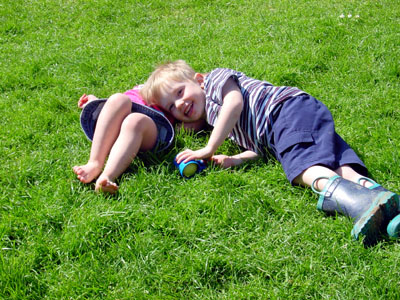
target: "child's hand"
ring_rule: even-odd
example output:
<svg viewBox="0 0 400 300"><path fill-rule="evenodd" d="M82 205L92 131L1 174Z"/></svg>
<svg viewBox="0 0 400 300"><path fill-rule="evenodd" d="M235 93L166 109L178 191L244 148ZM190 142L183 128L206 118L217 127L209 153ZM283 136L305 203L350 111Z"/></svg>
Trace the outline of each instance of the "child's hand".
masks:
<svg viewBox="0 0 400 300"><path fill-rule="evenodd" d="M93 95L89 95L83 94L78 101L78 106L79 108L83 108L87 103L93 100L99 99L97 97Z"/></svg>
<svg viewBox="0 0 400 300"><path fill-rule="evenodd" d="M211 159L212 161L220 166L220 167L225 168L229 168L240 165L243 162L242 159L233 156L221 155L215 155L211 157Z"/></svg>
<svg viewBox="0 0 400 300"><path fill-rule="evenodd" d="M78 101L78 106L79 108L83 108L84 106L88 101L88 96L85 94L83 94Z"/></svg>
<svg viewBox="0 0 400 300"><path fill-rule="evenodd" d="M250 160L254 160L258 158L259 157L257 153L256 153L252 151L248 150L241 153L232 156L222 155L215 155L211 157L211 160L215 163L219 165L223 168L228 168L238 166L243 163Z"/></svg>
<svg viewBox="0 0 400 300"><path fill-rule="evenodd" d="M179 153L176 158L177 163L185 162L185 163L191 160L206 159L210 158L213 154L213 152L207 147L194 151L190 149L187 149Z"/></svg>

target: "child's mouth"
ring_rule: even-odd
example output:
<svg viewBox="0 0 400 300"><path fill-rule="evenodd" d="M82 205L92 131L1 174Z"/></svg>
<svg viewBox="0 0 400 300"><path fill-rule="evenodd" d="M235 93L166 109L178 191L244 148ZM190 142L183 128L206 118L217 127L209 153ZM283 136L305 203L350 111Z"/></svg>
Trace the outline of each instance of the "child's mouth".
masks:
<svg viewBox="0 0 400 300"><path fill-rule="evenodd" d="M187 108L184 113L185 116L190 117L191 113L192 113L193 103L191 103Z"/></svg>

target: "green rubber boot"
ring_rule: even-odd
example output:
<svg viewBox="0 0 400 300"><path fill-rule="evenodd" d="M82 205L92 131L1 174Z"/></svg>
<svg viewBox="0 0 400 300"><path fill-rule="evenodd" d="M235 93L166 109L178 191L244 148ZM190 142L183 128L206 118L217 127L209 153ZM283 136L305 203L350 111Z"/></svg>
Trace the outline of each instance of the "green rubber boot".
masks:
<svg viewBox="0 0 400 300"><path fill-rule="evenodd" d="M376 243L380 238L383 231L391 220L398 214L398 198L396 194L388 191L384 192L366 188L358 184L345 179L339 176L334 176L330 178L324 177L317 178L313 183L312 190L320 195L317 206L318 209L324 211L325 213L333 215L338 213L353 218L354 225L351 233L354 239L358 239L360 236L364 236L364 245L370 246ZM322 178L327 178L328 182L325 186L322 192L317 191L314 187L315 181Z"/></svg>
<svg viewBox="0 0 400 300"><path fill-rule="evenodd" d="M399 195L395 194L397 199L398 215L392 219L389 223L387 227L387 233L390 237L395 238L399 238L400 236L400 210ZM359 179L359 183L363 180L369 181L372 185L369 189L377 191L386 192L390 192L372 179L365 177L363 177Z"/></svg>

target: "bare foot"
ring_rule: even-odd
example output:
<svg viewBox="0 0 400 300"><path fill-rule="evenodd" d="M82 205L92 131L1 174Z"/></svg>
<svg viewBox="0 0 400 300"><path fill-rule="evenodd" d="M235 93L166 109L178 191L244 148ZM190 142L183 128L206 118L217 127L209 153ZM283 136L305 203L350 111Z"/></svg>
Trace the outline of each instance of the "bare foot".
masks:
<svg viewBox="0 0 400 300"><path fill-rule="evenodd" d="M96 186L95 189L97 192L101 192L113 194L118 191L118 186L107 177L103 175L101 175L96 182Z"/></svg>
<svg viewBox="0 0 400 300"><path fill-rule="evenodd" d="M100 165L96 162L88 162L87 164L80 166L74 166L73 169L74 173L76 174L78 179L83 183L88 183L92 181L101 173L102 169Z"/></svg>
<svg viewBox="0 0 400 300"><path fill-rule="evenodd" d="M91 101L99 99L97 97L93 95L89 95L83 94L78 101L78 107L82 109L83 107Z"/></svg>

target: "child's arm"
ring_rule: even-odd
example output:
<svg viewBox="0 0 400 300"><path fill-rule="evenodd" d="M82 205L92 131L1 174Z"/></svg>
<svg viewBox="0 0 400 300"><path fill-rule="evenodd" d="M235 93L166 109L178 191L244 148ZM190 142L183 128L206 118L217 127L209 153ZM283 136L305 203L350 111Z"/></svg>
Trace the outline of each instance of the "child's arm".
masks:
<svg viewBox="0 0 400 300"><path fill-rule="evenodd" d="M205 159L210 158L232 130L239 118L243 108L243 98L237 83L230 77L225 84L222 91L223 103L218 118L206 147L195 151L188 149L182 152L177 155L177 162L179 163L183 161L185 162L196 159Z"/></svg>
<svg viewBox="0 0 400 300"><path fill-rule="evenodd" d="M258 154L252 151L248 150L243 152L242 153L231 156L223 155L215 155L211 157L211 160L222 167L223 168L228 168L232 167L237 166L247 161L256 159L260 156Z"/></svg>

